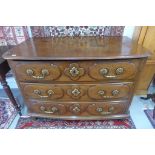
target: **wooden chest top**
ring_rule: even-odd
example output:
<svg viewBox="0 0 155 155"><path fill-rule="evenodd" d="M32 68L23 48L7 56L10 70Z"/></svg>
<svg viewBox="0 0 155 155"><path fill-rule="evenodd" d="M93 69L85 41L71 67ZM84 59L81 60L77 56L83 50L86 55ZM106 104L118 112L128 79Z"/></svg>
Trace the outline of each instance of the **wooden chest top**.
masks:
<svg viewBox="0 0 155 155"><path fill-rule="evenodd" d="M132 58L147 57L149 53L148 53L146 49L139 45L138 45L127 37L53 37L55 38L49 37L51 38L32 38L20 44L9 50L3 56L3 58L7 59L20 60L70 60L82 60L103 59L117 59L122 58L120 59Z"/></svg>

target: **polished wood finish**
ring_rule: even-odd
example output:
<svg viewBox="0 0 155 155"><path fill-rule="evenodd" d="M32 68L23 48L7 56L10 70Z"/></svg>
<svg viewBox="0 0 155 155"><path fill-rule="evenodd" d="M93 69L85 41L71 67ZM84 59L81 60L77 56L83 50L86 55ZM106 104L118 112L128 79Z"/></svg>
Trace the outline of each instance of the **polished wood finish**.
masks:
<svg viewBox="0 0 155 155"><path fill-rule="evenodd" d="M12 49L11 49L4 55L5 59L24 60L78 60L85 60L96 59L94 60L103 59L120 59L145 57L148 55L147 50L149 53L149 51L131 40L127 37L56 37L52 38L36 38L30 39L18 45Z"/></svg>
<svg viewBox="0 0 155 155"><path fill-rule="evenodd" d="M133 87L133 82L125 83L121 82L123 83L115 83L95 84L97 83L91 84L44 84L40 84L20 83L20 84L25 97L25 99L31 99L45 101L55 100L56 101L80 101L78 100L86 101L91 100L89 101L99 100L99 101L119 99L129 98L131 96L130 92L131 94ZM48 93L52 90L53 94Z"/></svg>
<svg viewBox="0 0 155 155"><path fill-rule="evenodd" d="M124 60L112 60L106 60L102 61L102 60L95 61L91 60L87 61L80 61L76 60L68 61L11 61L10 63L15 69L16 74L19 80L25 82L23 81L36 82L47 82L58 81L62 82L81 81L79 82L86 81L102 81L106 80L110 81L115 80L134 79L139 71L139 66L143 63L141 60L137 59L126 59ZM43 70L47 70L48 74L43 76L42 71ZM103 69L107 69L107 74L103 75ZM122 73L118 73L118 69L123 69ZM31 70L33 72L28 73L27 74L27 70ZM72 74L74 73L75 75Z"/></svg>
<svg viewBox="0 0 155 155"><path fill-rule="evenodd" d="M62 37L58 38L36 38L28 40L17 46L2 56L7 59L14 72L18 84L20 88L29 111L29 116L41 117L45 117L67 119L109 119L124 118L129 116L128 110L130 106L134 92L135 87L140 73L144 66L149 52L144 48L136 44L126 37Z"/></svg>
<svg viewBox="0 0 155 155"><path fill-rule="evenodd" d="M59 118L60 114L62 116L90 116L95 115L102 116L109 115L124 114L127 112L126 103L126 101L119 101L111 102L113 101L107 102L90 102L82 102L78 103L74 102L65 102L61 103L57 102L43 102L33 101L29 101L28 105L30 114L31 113L34 113L42 115L43 114L50 116L58 116ZM102 112L100 109L98 108L102 108Z"/></svg>
<svg viewBox="0 0 155 155"><path fill-rule="evenodd" d="M0 79L1 85L2 85L5 92L12 103L18 112L20 116L21 114L20 105L17 103L14 97L8 84L7 83L6 79L6 75L10 70L10 66L9 68L8 62L1 57L3 53L4 53L10 48L6 46L2 46L1 48L0 46Z"/></svg>

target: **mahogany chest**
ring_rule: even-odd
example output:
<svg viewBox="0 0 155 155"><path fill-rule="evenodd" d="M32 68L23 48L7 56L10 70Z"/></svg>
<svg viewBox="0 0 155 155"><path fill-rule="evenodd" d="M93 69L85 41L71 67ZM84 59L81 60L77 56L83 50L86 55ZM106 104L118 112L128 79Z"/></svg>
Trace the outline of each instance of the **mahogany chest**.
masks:
<svg viewBox="0 0 155 155"><path fill-rule="evenodd" d="M57 37L53 38L32 38L18 45L3 55L4 58L8 60L9 64L12 69L28 110L28 115L36 117L45 117L67 119L108 119L125 118L129 116L129 108L136 88L136 84L139 78L139 73L143 68L148 57L147 50L133 42L128 37Z"/></svg>

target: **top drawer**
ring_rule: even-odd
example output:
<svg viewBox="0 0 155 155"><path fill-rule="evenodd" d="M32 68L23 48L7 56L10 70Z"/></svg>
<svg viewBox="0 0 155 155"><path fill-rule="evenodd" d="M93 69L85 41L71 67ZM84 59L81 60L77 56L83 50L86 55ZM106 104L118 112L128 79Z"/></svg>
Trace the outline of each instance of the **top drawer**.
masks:
<svg viewBox="0 0 155 155"><path fill-rule="evenodd" d="M115 80L132 79L135 77L138 70L138 66L140 65L140 60L142 59L129 59L127 60L112 60L84 61L11 61L10 64L14 67L16 75L20 81L30 81L37 82L56 81L87 81L98 81Z"/></svg>

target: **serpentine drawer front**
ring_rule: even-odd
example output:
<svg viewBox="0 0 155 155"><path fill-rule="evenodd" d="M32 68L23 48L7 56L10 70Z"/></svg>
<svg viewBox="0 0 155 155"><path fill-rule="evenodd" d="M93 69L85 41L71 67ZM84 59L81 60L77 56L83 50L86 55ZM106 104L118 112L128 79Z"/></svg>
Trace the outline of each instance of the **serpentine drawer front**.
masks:
<svg viewBox="0 0 155 155"><path fill-rule="evenodd" d="M58 38L32 38L22 43L11 49L3 55L3 58L7 59L15 77L28 110L28 115L34 117L45 117L67 119L92 119L116 119L129 117L129 109L134 93L139 76L140 73L144 66L148 56L146 49L136 44L127 37L60 37Z"/></svg>
<svg viewBox="0 0 155 155"><path fill-rule="evenodd" d="M49 81L71 81L85 81L83 82L90 81L100 81L109 80L122 79L120 80L127 79L133 79L136 75L139 64L140 66L140 61L132 60L122 60L121 62L117 60L110 60L106 61L55 61L49 61L41 62L37 61L33 62L32 61L18 62L20 61L14 62L14 64L16 73L20 81L34 81L38 82Z"/></svg>
<svg viewBox="0 0 155 155"><path fill-rule="evenodd" d="M88 101L86 100L92 101L97 100L101 101L108 100L121 99L129 98L131 95L131 91L133 88L133 83L116 83L96 84L49 84L37 84L21 83L21 85L24 95L26 99L33 99L45 101Z"/></svg>
<svg viewBox="0 0 155 155"><path fill-rule="evenodd" d="M54 115L56 116L60 115L61 116L75 116L73 117L83 116L87 117L92 115L99 116L113 115L120 114L124 114L122 113L126 112L126 103L124 102L106 102L100 103L96 102L92 103L91 102L71 103L66 102L62 103L43 102L30 102L30 106L29 111L31 113L37 113L50 116Z"/></svg>

